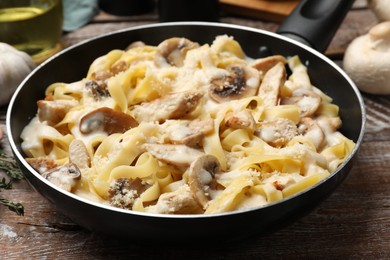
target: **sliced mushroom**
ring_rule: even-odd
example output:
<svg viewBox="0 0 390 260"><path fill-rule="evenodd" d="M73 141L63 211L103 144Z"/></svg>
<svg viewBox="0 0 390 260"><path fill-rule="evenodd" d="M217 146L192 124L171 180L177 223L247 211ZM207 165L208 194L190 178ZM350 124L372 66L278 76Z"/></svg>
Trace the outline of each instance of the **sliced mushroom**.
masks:
<svg viewBox="0 0 390 260"><path fill-rule="evenodd" d="M210 194L213 184L215 187L215 176L220 170L220 164L216 157L211 155L204 155L197 158L191 165L188 172L188 182L192 193L194 197L199 204L203 209L206 209L209 201L211 200Z"/></svg>
<svg viewBox="0 0 390 260"><path fill-rule="evenodd" d="M123 133L131 128L139 126L138 125L137 121L131 116L125 113L118 111L112 109L107 107L101 107L85 115L81 118L79 128L81 133L85 134L89 134L93 132L103 131L110 135L114 133Z"/></svg>
<svg viewBox="0 0 390 260"><path fill-rule="evenodd" d="M159 160L163 161L170 164L180 167L187 167L195 160L200 156L205 155L202 151L183 145L158 144L144 144L144 148L151 154Z"/></svg>
<svg viewBox="0 0 390 260"><path fill-rule="evenodd" d="M151 186L139 178L133 179L124 178L120 178L113 181L108 191L109 195L110 204L115 207L127 209L131 209L136 199L146 190Z"/></svg>
<svg viewBox="0 0 390 260"><path fill-rule="evenodd" d="M232 100L239 99L256 95L259 87L260 81L260 73L256 69L239 64L230 66L226 69L228 74L218 78L214 79L210 82L210 86L209 93L210 97L217 102L221 103Z"/></svg>
<svg viewBox="0 0 390 260"><path fill-rule="evenodd" d="M155 205L145 208L145 211L152 213L167 214L190 214L203 213L203 210L199 206L197 202L194 198L192 194L188 185L183 185L176 190L172 192L162 194Z"/></svg>
<svg viewBox="0 0 390 260"><path fill-rule="evenodd" d="M298 134L298 129L294 122L288 119L283 118L279 118L274 120L268 121L262 121L256 131L255 134L263 140L272 146L277 147L281 147L287 144L292 138Z"/></svg>
<svg viewBox="0 0 390 260"><path fill-rule="evenodd" d="M278 105L280 95L280 91L284 84L286 80L286 72L285 67L283 63L279 62L273 67L267 71L263 79L259 89L259 96L262 98L264 107L272 107Z"/></svg>
<svg viewBox="0 0 390 260"><path fill-rule="evenodd" d="M225 115L225 126L230 128L237 129L247 129L251 131L251 132L255 131L256 123L250 111L246 110L247 109L237 112L231 112Z"/></svg>
<svg viewBox="0 0 390 260"><path fill-rule="evenodd" d="M298 131L304 136L309 138L312 142L318 151L322 145L324 141L325 137L324 133L316 121L309 117L304 117L306 118L302 118L300 123L298 127Z"/></svg>
<svg viewBox="0 0 390 260"><path fill-rule="evenodd" d="M69 192L71 192L73 188L77 185L77 181L81 178L81 173L77 166L75 164L71 163L67 163L67 164L56 167L50 170L43 173L42 176L57 186Z"/></svg>
<svg viewBox="0 0 390 260"><path fill-rule="evenodd" d="M321 95L319 95L313 91L302 88L301 88L294 91L293 92L291 97L285 97L281 100L281 104L286 105L297 105L299 110L299 113L301 117L307 117L312 115L316 112L320 105L322 100L320 96Z"/></svg>
<svg viewBox="0 0 390 260"><path fill-rule="evenodd" d="M69 158L70 162L74 163L80 170L86 169L90 167L90 157L87 151L87 149L85 145L81 140L75 139L70 143L69 148Z"/></svg>
<svg viewBox="0 0 390 260"><path fill-rule="evenodd" d="M169 133L169 137L170 141L174 144L183 144L189 146L196 146L201 142L205 135L212 133L214 129L214 119L205 119L203 120L197 119L183 125L179 124L175 126L173 130Z"/></svg>
<svg viewBox="0 0 390 260"><path fill-rule="evenodd" d="M41 174L50 170L54 168L58 167L57 163L52 159L41 157L37 157L39 158L26 158L26 160L35 170Z"/></svg>
<svg viewBox="0 0 390 260"><path fill-rule="evenodd" d="M254 68L258 70L263 72L265 74L269 69L273 68L276 64L280 63L284 64L283 65L287 63L287 59L283 56L279 55L273 55L267 57L255 60L251 65Z"/></svg>
<svg viewBox="0 0 390 260"><path fill-rule="evenodd" d="M180 67L182 66L187 53L190 50L199 47L199 44L191 41L185 38L174 37L166 40L162 42L157 46L156 59L156 66L163 66L168 64L174 66Z"/></svg>
<svg viewBox="0 0 390 260"><path fill-rule="evenodd" d="M196 109L203 95L203 93L195 91L188 91L182 92L169 94L161 98L154 100L150 102L146 102L139 105L134 106L132 113L138 122L146 121L147 122L153 122L157 121L161 123L168 119L178 119L182 118Z"/></svg>
<svg viewBox="0 0 390 260"><path fill-rule="evenodd" d="M109 97L110 96L106 83L102 80L96 81L90 80L85 83L85 85L86 89L95 100L98 101L105 97ZM103 77L103 75L100 76Z"/></svg>
<svg viewBox="0 0 390 260"><path fill-rule="evenodd" d="M37 102L38 108L38 117L41 122L47 122L48 125L53 126L60 122L65 116L66 114L69 110L77 105L77 101L71 100L40 100Z"/></svg>

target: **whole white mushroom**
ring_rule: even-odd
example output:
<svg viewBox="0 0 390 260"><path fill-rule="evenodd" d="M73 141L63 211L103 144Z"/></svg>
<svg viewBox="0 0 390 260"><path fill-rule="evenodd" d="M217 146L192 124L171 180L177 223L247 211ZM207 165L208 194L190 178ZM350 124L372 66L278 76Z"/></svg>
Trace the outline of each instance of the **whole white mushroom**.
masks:
<svg viewBox="0 0 390 260"><path fill-rule="evenodd" d="M359 89L365 92L375 94L390 94L390 21L386 21L378 24L371 28L368 34L358 37L351 42L345 53L343 63L343 68L355 83Z"/></svg>
<svg viewBox="0 0 390 260"><path fill-rule="evenodd" d="M0 105L3 105L8 102L10 97L17 87L26 76L35 68L35 64L29 55L24 52L20 51L9 45L5 43L0 43Z"/></svg>
<svg viewBox="0 0 390 260"><path fill-rule="evenodd" d="M379 20L380 21L390 21L390 1L388 0L369 0L369 6L370 8Z"/></svg>

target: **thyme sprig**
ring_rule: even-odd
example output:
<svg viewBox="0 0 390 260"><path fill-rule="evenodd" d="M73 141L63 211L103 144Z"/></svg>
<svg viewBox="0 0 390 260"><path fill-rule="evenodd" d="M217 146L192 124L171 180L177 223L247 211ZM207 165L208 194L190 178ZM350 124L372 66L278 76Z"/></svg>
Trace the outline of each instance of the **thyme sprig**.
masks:
<svg viewBox="0 0 390 260"><path fill-rule="evenodd" d="M18 216L24 215L24 208L22 204L20 203L16 203L8 200L4 198L0 197L0 204L4 206L8 207L8 209L15 212ZM0 180L0 191L3 189L12 189L12 180L7 181L5 178L2 178L1 182Z"/></svg>
<svg viewBox="0 0 390 260"><path fill-rule="evenodd" d="M5 189L7 190L12 189L12 184L14 180L19 180L24 178L24 177L21 172L17 165L16 161L12 158L8 157L2 152L0 152L0 169L4 171L7 175L9 178L9 180L3 177L0 182L0 192ZM16 203L0 196L0 205L6 206L10 210L16 213L17 215L22 216L24 215L24 208L22 204L20 203Z"/></svg>

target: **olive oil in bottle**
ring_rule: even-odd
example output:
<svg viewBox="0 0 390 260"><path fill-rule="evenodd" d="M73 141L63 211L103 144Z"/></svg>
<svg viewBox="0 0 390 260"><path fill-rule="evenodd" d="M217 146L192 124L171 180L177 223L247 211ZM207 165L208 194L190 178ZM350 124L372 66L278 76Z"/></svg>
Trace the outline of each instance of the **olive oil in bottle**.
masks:
<svg viewBox="0 0 390 260"><path fill-rule="evenodd" d="M18 1L0 0L0 42L5 42L31 55L34 60L39 63L53 54L60 49L60 39L62 31L62 27L63 17L61 0ZM19 5L14 4L15 2Z"/></svg>

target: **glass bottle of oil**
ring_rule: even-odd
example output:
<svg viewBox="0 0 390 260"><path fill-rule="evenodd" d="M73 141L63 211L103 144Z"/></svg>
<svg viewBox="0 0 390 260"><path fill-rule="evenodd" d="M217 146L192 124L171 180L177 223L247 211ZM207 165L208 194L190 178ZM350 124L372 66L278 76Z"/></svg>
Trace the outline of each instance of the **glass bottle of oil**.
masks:
<svg viewBox="0 0 390 260"><path fill-rule="evenodd" d="M62 32L63 14L61 0L0 0L0 42L4 42L14 46L16 48L30 54L38 64L56 52L60 49L60 40Z"/></svg>

